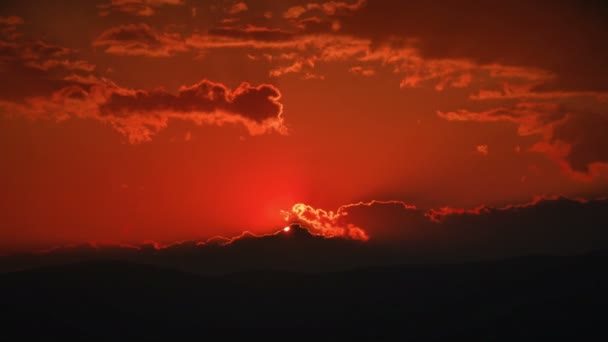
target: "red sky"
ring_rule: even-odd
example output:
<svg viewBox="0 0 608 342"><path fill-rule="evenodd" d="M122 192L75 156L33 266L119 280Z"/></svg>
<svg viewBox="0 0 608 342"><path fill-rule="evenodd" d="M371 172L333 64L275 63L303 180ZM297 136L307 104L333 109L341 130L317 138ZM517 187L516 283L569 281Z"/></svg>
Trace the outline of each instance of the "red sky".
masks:
<svg viewBox="0 0 608 342"><path fill-rule="evenodd" d="M608 195L608 68L606 8L596 4L578 5L574 2L496 3L365 1L208 1L181 0L7 1L0 8L0 251L13 251L81 241L162 242L236 235L246 230L264 234L283 226L286 219L303 221L319 231L358 238L386 236L387 218L368 211L364 226L337 217L352 207L370 207L370 203L429 211L443 207L473 209L481 205L497 207L531 202L539 196L564 196L591 199Z"/></svg>

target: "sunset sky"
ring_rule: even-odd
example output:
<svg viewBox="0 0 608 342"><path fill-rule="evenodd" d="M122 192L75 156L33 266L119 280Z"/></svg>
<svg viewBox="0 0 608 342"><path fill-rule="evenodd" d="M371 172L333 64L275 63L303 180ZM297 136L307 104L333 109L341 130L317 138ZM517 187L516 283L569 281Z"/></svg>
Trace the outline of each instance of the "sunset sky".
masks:
<svg viewBox="0 0 608 342"><path fill-rule="evenodd" d="M0 11L0 252L12 252L85 241L136 243L151 240L163 243L237 235L247 230L259 234L273 232L296 220L322 234L363 240L407 238L450 215L471 215L566 198L579 203L608 196L608 7L592 2L517 1L507 2L348 0L328 1L126 0L69 1L3 0ZM409 211L418 213L416 219L407 219Z"/></svg>

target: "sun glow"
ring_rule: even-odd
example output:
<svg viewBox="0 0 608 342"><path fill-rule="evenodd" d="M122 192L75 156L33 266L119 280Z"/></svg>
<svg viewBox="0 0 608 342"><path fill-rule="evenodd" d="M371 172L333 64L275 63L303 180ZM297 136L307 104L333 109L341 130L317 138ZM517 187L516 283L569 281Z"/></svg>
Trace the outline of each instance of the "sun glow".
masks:
<svg viewBox="0 0 608 342"><path fill-rule="evenodd" d="M284 232L289 232L291 228L288 226L284 228L283 229Z"/></svg>

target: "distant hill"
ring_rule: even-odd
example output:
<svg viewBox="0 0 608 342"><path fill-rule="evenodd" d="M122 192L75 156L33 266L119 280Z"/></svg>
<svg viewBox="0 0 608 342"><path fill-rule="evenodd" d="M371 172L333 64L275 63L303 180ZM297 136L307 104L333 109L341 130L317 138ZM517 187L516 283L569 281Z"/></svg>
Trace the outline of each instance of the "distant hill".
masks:
<svg viewBox="0 0 608 342"><path fill-rule="evenodd" d="M213 276L202 276L167 268L122 261L97 261L32 269L27 271L0 274L0 299L2 315L2 336L10 340L41 340L124 341L155 340L162 341L259 339L304 340L513 341L571 341L604 340L608 338L606 309L608 302L607 252L566 257L525 257L501 261L447 265L410 265L366 268L340 272L305 273L278 271L252 271Z"/></svg>
<svg viewBox="0 0 608 342"><path fill-rule="evenodd" d="M433 264L470 262L482 260L499 260L534 253L538 255L574 255L587 253L595 249L589 248L572 248L569 244L569 239L564 238L561 245L553 243L547 236L547 249L537 244L535 249L522 246L503 237L504 246L498 248L479 239L471 239L475 244L461 244L457 238L444 240L402 242L370 241L366 242L341 238L328 238L310 233L307 229L294 223L289 231L281 230L273 234L259 236L247 233L232 239L213 239L204 243L189 241L162 247L151 244L137 246L90 244L60 247L41 253L30 253L0 256L0 272L18 271L39 267L91 261L108 261L117 260L165 267L205 275L228 274L238 272L275 270L306 272L324 272L404 264ZM594 248L601 249L604 245L598 242ZM596 240L586 237L592 244ZM461 238L468 243L469 237Z"/></svg>
<svg viewBox="0 0 608 342"><path fill-rule="evenodd" d="M298 225L292 225L289 232L280 231L273 234L258 236L247 233L231 240L213 240L207 243L185 242L161 248L152 245L132 246L84 244L59 248L42 253L30 253L0 257L0 272L23 270L36 267L87 261L120 260L175 268L190 272L205 274L221 274L244 271L265 270L328 271L390 263L394 256L384 247L380 247L359 241L340 238L328 238L312 234L306 229Z"/></svg>

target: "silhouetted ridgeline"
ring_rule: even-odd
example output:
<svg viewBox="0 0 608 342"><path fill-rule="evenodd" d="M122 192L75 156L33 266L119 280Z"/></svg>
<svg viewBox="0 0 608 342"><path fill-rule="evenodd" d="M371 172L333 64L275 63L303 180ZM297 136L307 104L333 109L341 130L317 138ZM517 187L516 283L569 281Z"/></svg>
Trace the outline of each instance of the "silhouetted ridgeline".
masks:
<svg viewBox="0 0 608 342"><path fill-rule="evenodd" d="M0 257L0 272L23 270L34 267L64 264L87 261L120 260L173 268L207 275L259 270L277 270L314 272L343 270L355 268L401 264L434 263L452 263L499 259L529 255L575 255L608 248L608 201L597 201L584 203L564 199L555 201L541 202L537 205L507 210L489 210L479 214L468 213L450 216L439 223L434 223L423 217L415 227L424 234L411 234L400 240L372 240L365 242L313 235L306 229L294 224L290 231L261 236L244 235L227 244L225 240L211 242L201 245L194 242L186 242L162 248L146 245L137 248L107 245L103 246L84 245L61 248L41 254L25 254Z"/></svg>
<svg viewBox="0 0 608 342"><path fill-rule="evenodd" d="M48 267L0 275L0 287L3 340L52 340L117 341L154 340L164 341L256 339L260 337L285 340L337 340L488 341L599 341L608 339L606 309L608 302L607 252L580 256L520 258L497 262L444 265L416 265L370 268L343 272L299 273L264 271L240 273L221 276L202 276L170 269L124 262L94 262Z"/></svg>

